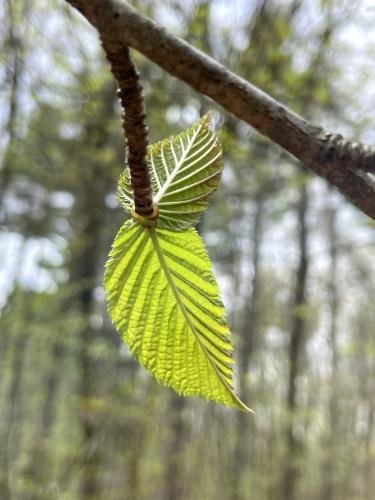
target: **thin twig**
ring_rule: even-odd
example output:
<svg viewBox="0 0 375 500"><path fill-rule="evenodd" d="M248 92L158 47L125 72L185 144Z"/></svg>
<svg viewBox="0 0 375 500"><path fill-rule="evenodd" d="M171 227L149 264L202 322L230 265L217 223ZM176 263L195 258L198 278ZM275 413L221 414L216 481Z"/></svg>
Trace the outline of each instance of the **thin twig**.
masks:
<svg viewBox="0 0 375 500"><path fill-rule="evenodd" d="M153 212L152 188L151 187L150 176L146 159L148 141L147 140L148 130L145 122L146 114L143 100L142 89L139 80L139 75L136 69L127 46L120 44L107 46L105 39L102 43L108 59L111 65L111 70L117 81L119 88L118 93L123 109L123 125L128 154L127 161L129 168L134 197L135 212L144 217L150 216Z"/></svg>

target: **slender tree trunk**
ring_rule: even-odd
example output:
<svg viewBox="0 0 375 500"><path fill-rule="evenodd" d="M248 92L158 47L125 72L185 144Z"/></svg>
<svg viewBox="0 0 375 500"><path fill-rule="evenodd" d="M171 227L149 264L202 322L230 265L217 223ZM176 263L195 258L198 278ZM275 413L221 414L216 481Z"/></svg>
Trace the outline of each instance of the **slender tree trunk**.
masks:
<svg viewBox="0 0 375 500"><path fill-rule="evenodd" d="M90 349L96 337L95 331L90 324L90 317L94 310L95 302L93 293L96 285L96 280L99 266L98 261L100 254L100 232L102 225L102 214L105 206L104 201L107 185L100 169L94 169L91 179L86 185L84 194L82 192L81 216L84 221L80 236L80 254L75 257L75 270L72 276L72 281L81 285L77 298L84 325L80 333L79 363L80 371L80 377L79 392L81 404L81 411L80 416L82 432L82 478L80 491L82 499L90 499L97 498L100 493L99 469L100 465L100 452L98 438L99 433L95 409L92 404L97 391L95 368L95 364L90 354Z"/></svg>
<svg viewBox="0 0 375 500"><path fill-rule="evenodd" d="M79 335L78 365L80 372L79 390L80 404L80 421L82 432L80 497L86 500L97 499L100 495L101 483L99 475L100 463L100 449L98 416L93 402L98 390L97 385L98 376L96 372L97 367L90 353L92 345L96 337L96 332L90 323L91 316L95 308L94 290L98 276L101 258L101 237L104 221L104 214L106 209L105 198L108 191L111 173L106 171L102 164L95 161L96 151L99 156L102 149L108 142L108 125L114 117L114 102L117 97L112 84L103 89L103 95L99 97L101 106L94 121L86 125L86 131L83 140L87 148L88 156L83 155L82 162L88 162L83 172L85 178L82 184L83 188L78 191L76 197L77 202L75 216L76 222L76 240L73 244L70 267L70 282L79 287L75 300L83 322Z"/></svg>
<svg viewBox="0 0 375 500"><path fill-rule="evenodd" d="M258 317L258 302L260 290L260 250L262 231L264 200L264 194L260 191L256 197L254 207L254 214L252 219L251 238L252 249L251 266L253 274L246 299L245 307L243 312L241 332L241 349L239 350L238 367L241 375L239 392L242 399L245 395L247 383L247 373L256 344L257 340L256 336Z"/></svg>
<svg viewBox="0 0 375 500"><path fill-rule="evenodd" d="M184 476L183 471L184 465L183 456L182 456L186 442L188 431L187 424L184 419L183 413L187 400L172 393L172 399L169 410L170 414L169 424L170 434L165 453L166 457L166 468L164 476L164 484L162 498L164 500L175 500L183 498L184 484Z"/></svg>
<svg viewBox="0 0 375 500"><path fill-rule="evenodd" d="M375 403L373 394L369 394L369 403L367 423L367 430L365 440L365 454L364 471L363 475L364 479L364 500L368 500L371 499L374 492L375 482L375 475L374 471L375 465L375 461L373 451L373 445L375 429Z"/></svg>
<svg viewBox="0 0 375 500"><path fill-rule="evenodd" d="M305 183L300 189L300 195L297 208L299 260L296 276L296 280L293 303L292 304L292 316L289 349L289 375L287 391L287 418L285 435L286 441L286 457L282 488L282 496L283 500L296 500L299 498L298 494L299 470L298 461L301 455L301 444L296 435L295 428L295 424L297 407L298 385L298 378L301 373L301 359L303 354L304 348L306 328L306 320L304 314L303 307L306 303L307 297L306 285L307 281L308 266L307 241L308 236L306 219L308 207L308 195Z"/></svg>
<svg viewBox="0 0 375 500"><path fill-rule="evenodd" d="M375 466L374 450L375 424L375 361L372 348L373 344L373 334L375 322L375 316L372 310L369 314L367 311L358 320L359 343L361 351L361 355L360 359L362 364L359 377L360 393L362 393L362 404L366 411L367 415L366 422L366 430L363 436L363 454L362 477L362 496L363 500L372 499L375 485L375 476L374 472ZM374 291L371 285L369 288L370 295Z"/></svg>
<svg viewBox="0 0 375 500"><path fill-rule="evenodd" d="M7 20L9 24L8 33L8 38L5 44L11 52L11 62L8 69L10 74L9 108L7 122L6 120L5 131L8 137L7 142L3 156L0 171L0 193L5 191L9 183L11 175L11 160L14 143L16 139L17 120L19 112L19 107L18 103L19 99L20 86L24 70L25 62L24 52L25 40L25 34L16 33L16 23L11 0L6 0ZM31 5L31 1L24 2L24 25L28 26L28 19Z"/></svg>
<svg viewBox="0 0 375 500"><path fill-rule="evenodd" d="M11 458L11 448L14 436L14 431L17 424L17 407L19 400L19 392L23 371L24 362L28 344L29 336L27 331L19 331L16 336L13 348L13 357L11 367L10 383L6 394L5 405L5 412L1 415L0 428L0 496L1 500L11 500L11 485L9 481Z"/></svg>
<svg viewBox="0 0 375 500"><path fill-rule="evenodd" d="M58 393L58 388L62 369L61 362L64 356L64 347L60 338L56 338L51 351L51 365L45 386L45 397L41 409L39 421L34 432L33 443L29 454L30 460L25 470L24 475L29 483L33 484L33 488L26 492L23 498L25 500L49 500L51 494L48 490L48 485L51 480L51 472L48 459L51 453L51 436L56 417Z"/></svg>
<svg viewBox="0 0 375 500"><path fill-rule="evenodd" d="M5 299L4 307L0 309L0 327L2 331L5 331L8 323L7 318L9 318L11 314L12 308L16 305L16 301L18 292L17 285L17 280L21 270L25 253L25 248L28 240L24 240L18 250L11 275L8 274L9 278L8 287L9 292ZM7 355L10 349L12 337L9 335L4 334L0 336L0 369L2 364L5 366L7 359ZM2 379L0 379L0 394L2 391Z"/></svg>
<svg viewBox="0 0 375 500"><path fill-rule="evenodd" d="M94 366L89 353L90 347L94 339L94 333L88 324L81 332L79 357L80 369L81 367L79 392L81 403L81 415L80 415L83 438L82 445L82 478L80 491L82 499L96 498L100 489L98 476L99 472L100 456L97 439L97 430L94 411L91 407L92 401L96 391L95 376ZM86 280L86 284L80 295L81 314L86 318L84 322L89 323L89 318L93 303L93 282L87 280L93 277L95 271L93 255L89 255L89 251L85 252L86 256L90 259L83 264L82 280ZM91 244L87 249L93 250Z"/></svg>
<svg viewBox="0 0 375 500"><path fill-rule="evenodd" d="M323 479L322 500L333 500L335 497L335 489L336 469L335 465L336 453L336 445L338 436L339 428L338 389L338 359L337 336L338 296L336 283L337 275L337 242L336 219L336 213L334 209L329 209L327 212L327 224L329 248L330 266L328 280L328 287L330 314L329 341L331 352L331 370L329 403L329 415L328 436L325 444L326 452L323 468Z"/></svg>
<svg viewBox="0 0 375 500"><path fill-rule="evenodd" d="M256 196L251 231L252 248L251 265L253 273L247 296L242 318L242 324L240 329L241 339L241 346L239 350L238 367L240 375L239 384L239 393L242 400L246 400L247 380L248 370L256 343L256 337L258 314L258 305L260 281L259 269L260 259L260 249L262 230L262 219L264 204L264 195L260 190ZM252 441L249 431L249 416L239 411L236 417L236 437L232 467L232 489L233 500L238 500L242 498L242 478L245 471L249 456L249 448Z"/></svg>

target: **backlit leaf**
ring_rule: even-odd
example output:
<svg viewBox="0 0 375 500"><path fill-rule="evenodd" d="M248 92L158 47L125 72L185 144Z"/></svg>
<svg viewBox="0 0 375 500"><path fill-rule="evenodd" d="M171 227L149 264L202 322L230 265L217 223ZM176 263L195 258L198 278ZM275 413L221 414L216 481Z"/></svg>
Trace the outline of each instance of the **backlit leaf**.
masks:
<svg viewBox="0 0 375 500"><path fill-rule="evenodd" d="M199 396L238 409L249 411L236 395L233 388L232 351L231 338L217 284L212 271L212 266L201 239L192 225L198 221L202 212L207 206L210 196L218 185L222 169L221 148L217 138L209 128L209 114L187 131L151 146L148 153L148 160L151 171L155 202L161 211L155 225L141 218L127 221L120 230L112 247L106 267L105 280L109 311L115 326L134 355L160 382L175 389L178 394ZM120 179L118 195L127 213L132 213L133 201L129 178L126 172Z"/></svg>

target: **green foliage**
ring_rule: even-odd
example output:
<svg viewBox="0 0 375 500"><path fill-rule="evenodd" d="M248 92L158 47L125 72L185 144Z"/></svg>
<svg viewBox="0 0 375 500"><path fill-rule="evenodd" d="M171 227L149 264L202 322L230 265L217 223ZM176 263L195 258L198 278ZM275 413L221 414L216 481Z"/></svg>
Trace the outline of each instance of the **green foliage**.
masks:
<svg viewBox="0 0 375 500"><path fill-rule="evenodd" d="M152 176L152 187L155 194L154 200L159 209L158 227L181 231L198 222L202 213L207 207L210 196L218 186L222 170L222 148L216 136L209 128L210 114L208 113L196 124L185 132L157 143L149 148L147 158ZM130 215L133 207L132 192L128 169L126 169L120 180L118 192L119 201Z"/></svg>
<svg viewBox="0 0 375 500"><path fill-rule="evenodd" d="M232 381L232 346L224 309L210 261L200 237L192 225L198 221L201 214L208 204L209 198L218 185L223 165L221 147L216 136L209 128L209 115L207 115L187 131L151 146L148 152L148 163L150 167L155 204L160 208L157 222L137 217L125 223L119 231L111 251L105 274L105 281L111 317L125 342L139 361L161 382L175 389L179 394L200 396L234 408L249 411L235 394ZM128 171L121 176L119 187L119 199L127 212L132 213L133 201Z"/></svg>

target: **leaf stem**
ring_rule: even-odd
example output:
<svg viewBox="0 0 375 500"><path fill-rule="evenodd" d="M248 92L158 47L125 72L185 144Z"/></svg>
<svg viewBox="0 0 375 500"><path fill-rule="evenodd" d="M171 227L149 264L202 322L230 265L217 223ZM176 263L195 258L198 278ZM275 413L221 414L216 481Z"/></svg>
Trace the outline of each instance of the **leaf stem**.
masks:
<svg viewBox="0 0 375 500"><path fill-rule="evenodd" d="M119 87L118 94L123 110L123 126L125 133L125 140L127 144L128 158L128 162L134 198L135 212L141 216L146 217L151 216L154 212L150 175L146 159L148 140L147 141L148 130L145 122L146 114L143 100L142 89L139 80L139 74L130 55L129 47L120 43L110 45L103 39L102 44L111 65L112 72L117 81Z"/></svg>

